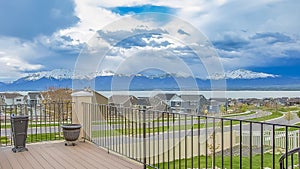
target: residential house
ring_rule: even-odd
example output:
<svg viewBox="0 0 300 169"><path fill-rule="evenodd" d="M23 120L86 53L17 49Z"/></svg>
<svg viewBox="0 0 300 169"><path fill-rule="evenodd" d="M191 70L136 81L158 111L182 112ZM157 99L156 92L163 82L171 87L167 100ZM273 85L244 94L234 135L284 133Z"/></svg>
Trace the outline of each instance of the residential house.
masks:
<svg viewBox="0 0 300 169"><path fill-rule="evenodd" d="M177 111L181 111L182 105L183 100L176 94L170 93L166 93L168 94L158 94L154 96L154 99L157 99L166 103L167 106L168 104L168 110L179 112Z"/></svg>
<svg viewBox="0 0 300 169"><path fill-rule="evenodd" d="M188 113L190 113L203 114L207 107L207 106L209 103L206 98L202 95L180 95L180 98L183 100L182 105L182 109L184 110Z"/></svg>
<svg viewBox="0 0 300 169"><path fill-rule="evenodd" d="M209 105L207 107L208 113L215 114L221 113L221 106L224 106L225 107L225 111L227 111L228 105L227 98L210 98L209 101Z"/></svg>
<svg viewBox="0 0 300 169"><path fill-rule="evenodd" d="M287 106L291 106L300 105L300 98L291 98L287 100L286 104Z"/></svg>
<svg viewBox="0 0 300 169"><path fill-rule="evenodd" d="M4 105L5 104L5 100L3 95L0 94L0 105Z"/></svg>
<svg viewBox="0 0 300 169"><path fill-rule="evenodd" d="M27 98L27 102L29 105L33 105L40 104L43 99L43 97L41 93L37 92L30 92L26 95L28 96Z"/></svg>
<svg viewBox="0 0 300 169"><path fill-rule="evenodd" d="M138 100L135 96L131 95L112 95L112 96L108 98L108 104L113 105L119 106L122 107L133 107L137 105L138 105Z"/></svg>
<svg viewBox="0 0 300 169"><path fill-rule="evenodd" d="M2 93L0 94L2 99L0 100L4 100L4 104L9 105L25 104L27 99L27 97L22 95L18 93Z"/></svg>
<svg viewBox="0 0 300 169"><path fill-rule="evenodd" d="M139 97L138 100L138 104L140 108L148 110L150 109L153 110L163 111L167 111L168 105L163 101L155 97Z"/></svg>

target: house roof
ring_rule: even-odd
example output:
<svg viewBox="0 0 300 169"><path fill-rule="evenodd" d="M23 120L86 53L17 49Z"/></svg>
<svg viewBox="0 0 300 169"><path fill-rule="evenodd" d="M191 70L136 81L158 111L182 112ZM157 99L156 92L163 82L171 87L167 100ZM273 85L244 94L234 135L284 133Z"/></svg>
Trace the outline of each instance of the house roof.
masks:
<svg viewBox="0 0 300 169"><path fill-rule="evenodd" d="M210 98L209 101L213 101L222 102L227 102L227 98Z"/></svg>
<svg viewBox="0 0 300 169"><path fill-rule="evenodd" d="M155 97L160 99L161 100L170 100L175 96L178 94L170 93L166 93L168 94L158 94L153 97Z"/></svg>
<svg viewBox="0 0 300 169"><path fill-rule="evenodd" d="M3 93L1 94L0 95L1 95L5 97L6 99L10 99L18 97L20 97L24 96L18 93Z"/></svg>
<svg viewBox="0 0 300 169"><path fill-rule="evenodd" d="M145 106L150 106L151 105L149 97L139 97L138 100L138 105Z"/></svg>
<svg viewBox="0 0 300 169"><path fill-rule="evenodd" d="M154 97L139 97L138 100L138 105L145 106L151 106L153 110L165 111L167 106L167 105L164 101Z"/></svg>
<svg viewBox="0 0 300 169"><path fill-rule="evenodd" d="M180 95L181 98L185 101L195 101L206 100L206 98L202 95Z"/></svg>
<svg viewBox="0 0 300 169"><path fill-rule="evenodd" d="M29 99L34 100L32 99L37 99L37 98L41 99L42 97L41 93L37 92L30 92L28 93Z"/></svg>
<svg viewBox="0 0 300 169"><path fill-rule="evenodd" d="M124 104L128 101L129 101L133 104L137 104L137 100L138 100L135 96L129 95L112 95L110 98L109 96L108 103L120 104Z"/></svg>

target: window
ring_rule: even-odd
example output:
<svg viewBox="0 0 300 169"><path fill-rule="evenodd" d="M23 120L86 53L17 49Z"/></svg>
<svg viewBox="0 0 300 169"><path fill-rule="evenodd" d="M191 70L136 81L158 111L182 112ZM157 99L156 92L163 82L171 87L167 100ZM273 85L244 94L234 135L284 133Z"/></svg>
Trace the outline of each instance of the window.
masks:
<svg viewBox="0 0 300 169"><path fill-rule="evenodd" d="M20 99L16 99L17 102L21 102L23 100Z"/></svg>

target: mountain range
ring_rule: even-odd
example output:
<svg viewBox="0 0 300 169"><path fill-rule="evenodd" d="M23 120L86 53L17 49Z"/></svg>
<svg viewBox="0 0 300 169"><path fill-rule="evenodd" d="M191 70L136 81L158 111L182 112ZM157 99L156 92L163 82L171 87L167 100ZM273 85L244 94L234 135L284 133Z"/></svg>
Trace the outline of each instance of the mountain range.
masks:
<svg viewBox="0 0 300 169"><path fill-rule="evenodd" d="M0 82L0 91L37 91L46 90L51 87L64 88L70 88L77 89L90 87L96 90L211 90L211 84L222 84L224 79L226 82L226 86L217 86L214 90L224 90L224 87L228 90L300 90L300 78L287 78L276 75L240 69L226 72L223 74L214 74L204 79L202 78L195 78L188 76L184 76L176 74L167 74L167 73L148 76L141 74L129 75L121 74L117 74L111 71L103 71L82 75L78 75L74 76L72 70L58 69L41 72L31 73L11 83L4 83Z"/></svg>

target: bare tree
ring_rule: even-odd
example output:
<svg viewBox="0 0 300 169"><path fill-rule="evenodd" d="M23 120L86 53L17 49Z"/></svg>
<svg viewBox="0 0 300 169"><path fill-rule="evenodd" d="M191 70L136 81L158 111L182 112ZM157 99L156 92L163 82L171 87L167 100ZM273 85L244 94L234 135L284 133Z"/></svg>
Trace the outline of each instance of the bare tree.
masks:
<svg viewBox="0 0 300 169"><path fill-rule="evenodd" d="M57 119L59 120L64 119L64 120L69 118L71 112L71 108L72 104L71 105L72 98L71 96L72 90L67 88L58 88L50 87L47 91L43 92L42 93L42 94L44 98L44 103L46 112L48 113L51 119Z"/></svg>
<svg viewBox="0 0 300 169"><path fill-rule="evenodd" d="M294 119L294 117L293 112L292 114L290 111L288 112L284 115L284 117L290 124L290 121Z"/></svg>
<svg viewBox="0 0 300 169"><path fill-rule="evenodd" d="M72 90L68 88L58 88L50 87L47 91L43 92L42 93L42 94L44 98L45 102L71 102L72 98L71 96Z"/></svg>

